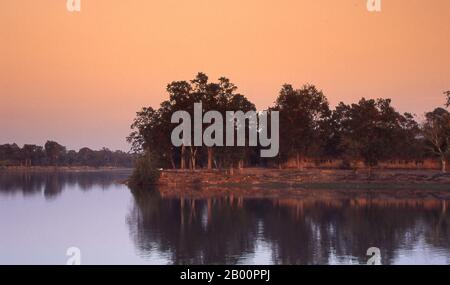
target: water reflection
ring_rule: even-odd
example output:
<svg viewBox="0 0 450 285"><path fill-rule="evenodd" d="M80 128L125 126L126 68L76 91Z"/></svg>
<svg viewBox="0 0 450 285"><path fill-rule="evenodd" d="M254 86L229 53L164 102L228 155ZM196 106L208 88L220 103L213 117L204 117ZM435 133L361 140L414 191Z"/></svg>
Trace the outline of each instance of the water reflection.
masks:
<svg viewBox="0 0 450 285"><path fill-rule="evenodd" d="M366 263L368 247L380 247L383 264L450 264L450 191L396 190L307 190L265 189L259 192L235 189L160 189L156 191L131 190L119 182L128 176L129 172L109 171L104 172L0 172L0 227L3 233L0 237L0 263L19 264L29 262L31 251L35 258L32 262L48 264L64 262L66 247L76 244L84 249L87 264L117 263L122 264L285 264L330 264ZM44 197L49 202L41 203Z"/></svg>
<svg viewBox="0 0 450 285"><path fill-rule="evenodd" d="M118 183L122 180L127 178L130 172L126 170L119 170L115 171L82 171L78 172L58 171L46 171L42 172L24 171L8 171L0 172L0 195L8 195L21 194L25 196L33 196L43 194L45 198L50 199L58 197L65 189L76 187L83 191L87 191L99 188L106 189L114 183Z"/></svg>
<svg viewBox="0 0 450 285"><path fill-rule="evenodd" d="M261 262L279 264L296 264L367 263L366 250L373 246L381 248L383 264L403 263L405 254L412 252L417 255L427 254L416 249L417 245L424 244L442 257L438 262L448 263L450 244L450 214L447 210L448 201L430 198L423 199L369 198L342 199L338 197L323 199L315 197L289 198L249 198L232 196L200 198L184 198L178 197L162 198L158 195L147 191L133 191L135 203L127 219L132 237L138 249L144 256L156 250L164 252L169 256L171 262L177 264L231 264L244 263L258 252L258 243L262 242L269 246L265 250L269 252L270 258Z"/></svg>

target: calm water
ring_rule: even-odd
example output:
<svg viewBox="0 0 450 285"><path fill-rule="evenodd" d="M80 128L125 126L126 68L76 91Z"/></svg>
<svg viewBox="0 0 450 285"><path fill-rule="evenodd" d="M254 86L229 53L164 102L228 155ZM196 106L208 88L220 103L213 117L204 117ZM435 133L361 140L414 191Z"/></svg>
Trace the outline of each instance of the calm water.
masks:
<svg viewBox="0 0 450 285"><path fill-rule="evenodd" d="M370 247L380 247L383 264L450 264L450 211L446 210L450 203L441 198L425 197L414 199L379 198L376 194L362 197L344 198L330 197L329 193L317 191L311 197L247 198L236 195L200 199L174 197L164 198L150 192L129 190L126 186L116 182L127 177L127 172L90 173L0 174L0 264L66 264L66 249L74 246L80 248L82 264L306 264L344 264L367 263L366 251Z"/></svg>

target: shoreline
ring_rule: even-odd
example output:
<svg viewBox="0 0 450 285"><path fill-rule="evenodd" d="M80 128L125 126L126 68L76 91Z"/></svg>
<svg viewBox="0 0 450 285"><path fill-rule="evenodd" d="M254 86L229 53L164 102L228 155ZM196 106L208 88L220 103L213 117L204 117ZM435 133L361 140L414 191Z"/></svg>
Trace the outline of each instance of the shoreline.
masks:
<svg viewBox="0 0 450 285"><path fill-rule="evenodd" d="M5 167L0 167L0 172L93 172L116 171L128 171L132 172L133 168L119 167L109 167L103 166L99 167L85 166L33 166L29 167L19 166L9 166Z"/></svg>
<svg viewBox="0 0 450 285"><path fill-rule="evenodd" d="M444 201L450 201L450 173L444 174L438 171L422 170L373 170L370 177L368 171L337 170L311 169L304 170L290 169L245 169L240 173L230 175L223 171L216 170L212 171L199 170L195 171L167 170L163 171L160 180L155 189L162 197L171 198L178 198L207 199L221 197L270 198L323 199L353 199L357 198L376 199L386 199L395 201L410 199L414 201L426 199Z"/></svg>
<svg viewBox="0 0 450 285"><path fill-rule="evenodd" d="M345 190L350 189L427 189L450 190L450 173L444 173L432 170L374 170L370 172L367 170L359 170L355 171L351 170L307 169L303 170L289 169L247 168L230 175L227 171L221 170L214 170L210 171L202 170L191 171L173 170L163 170L158 185L164 187L178 187L215 188L219 187L228 188L253 189L339 189Z"/></svg>
<svg viewBox="0 0 450 285"><path fill-rule="evenodd" d="M163 191L178 193L189 192L193 189L213 190L218 193L222 189L228 192L256 191L261 192L311 190L361 191L368 190L415 190L450 191L450 173L445 173L435 170L406 170L378 169L371 172L365 169L358 170L326 169L303 169L247 168L235 171L231 176L228 170L162 170L160 178L155 186ZM114 172L121 171L132 172L133 168L114 167L69 166L36 166L32 167L6 167L0 168L0 173L11 173L28 172L32 173L71 172L75 173L90 172ZM120 183L127 184L128 180L124 180Z"/></svg>

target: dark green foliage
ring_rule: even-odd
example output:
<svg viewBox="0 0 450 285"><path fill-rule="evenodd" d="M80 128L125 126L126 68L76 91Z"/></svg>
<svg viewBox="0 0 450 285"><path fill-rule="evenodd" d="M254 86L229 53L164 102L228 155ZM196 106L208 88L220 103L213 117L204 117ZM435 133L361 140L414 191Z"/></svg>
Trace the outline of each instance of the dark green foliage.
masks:
<svg viewBox="0 0 450 285"><path fill-rule="evenodd" d="M334 110L330 110L328 100L321 90L312 85L305 85L299 90L288 84L283 85L273 107L268 111L280 111L280 151L277 157L270 159L261 159L258 155L258 147L204 147L182 146L178 148L172 147L170 135L174 127L170 122L171 115L176 111L183 110L192 114L194 103L202 102L203 111L215 110L224 115L226 111L245 111L256 110L255 105L244 96L236 92L238 87L222 76L217 83L211 82L204 73L199 73L192 81L174 81L167 86L169 99L163 102L158 110L148 107L139 112L132 126L133 131L128 138L133 150L139 152L150 150L157 154L161 167L184 168L196 169L196 167L211 168L227 168L246 165L261 166L280 164L291 159L296 159L298 168L302 166L304 159L326 160L341 159L344 167L351 167L354 162L364 162L369 168L375 166L381 161L420 161L432 154L426 151L427 146L445 162L448 157L448 137L445 130L450 124L438 116L436 112L427 114L427 121L421 128L411 113L400 114L391 104L391 99L362 99L357 103L348 105L341 102ZM448 107L450 104L450 91L445 92ZM432 135L436 136L439 132L439 141L432 142Z"/></svg>
<svg viewBox="0 0 450 285"><path fill-rule="evenodd" d="M344 158L345 161L351 161L362 160L369 167L377 165L380 160L399 159L420 159L419 146L421 142L416 138L419 133L419 128L412 115L407 113L402 115L391 106L391 100L387 99L367 100L363 98L356 104L347 105L341 102L337 107L331 119L334 126L330 136L338 155Z"/></svg>
<svg viewBox="0 0 450 285"><path fill-rule="evenodd" d="M58 164L58 162L62 156L66 153L66 148L56 142L52 141L47 141L44 147L47 158L49 159L51 164L56 165Z"/></svg>
<svg viewBox="0 0 450 285"><path fill-rule="evenodd" d="M299 168L302 158L307 156L311 157L319 155L326 141L323 130L326 130L324 125L331 114L328 102L324 94L313 85L306 85L299 89L294 89L290 84L284 84L276 101L273 110L280 112L280 160L283 161L292 157L296 157Z"/></svg>
<svg viewBox="0 0 450 285"><path fill-rule="evenodd" d="M103 166L112 167L132 167L135 155L119 151L112 151L106 148L97 151L86 148L82 148L77 152L73 150L67 151L65 147L54 141L48 141L44 147L35 145L26 144L21 148L16 144L8 144L0 145L0 164L6 166L84 166L99 167Z"/></svg>
<svg viewBox="0 0 450 285"><path fill-rule="evenodd" d="M156 184L160 176L160 171L157 167L158 164L156 156L150 152L146 152L143 155L136 159L134 171L129 179L129 183L130 187L135 188L148 188Z"/></svg>
<svg viewBox="0 0 450 285"><path fill-rule="evenodd" d="M437 108L432 112L426 113L426 120L423 125L422 132L425 138L427 143L426 145L429 151L440 158L441 162L442 170L444 173L446 170L446 162L450 154L450 113L446 110L442 108Z"/></svg>
<svg viewBox="0 0 450 285"><path fill-rule="evenodd" d="M248 147L241 147L229 148L216 146L212 147L202 147L190 146L172 147L170 136L175 125L171 123L171 117L174 112L181 110L188 112L193 116L193 108L195 103L202 102L203 112L214 110L219 112L225 117L225 111L236 111L240 110L245 112L256 109L255 105L242 94L236 93L237 87L225 77L218 78L218 82L209 82L208 75L199 72L192 81L172 81L166 88L169 97L167 101L162 102L160 108L156 110L151 107L145 107L138 113L131 126L132 132L127 139L132 145L132 150L138 153L150 150L156 156L159 162L159 167L168 168L195 169L200 166L210 169L214 166L218 168L237 166L250 156L252 152Z"/></svg>

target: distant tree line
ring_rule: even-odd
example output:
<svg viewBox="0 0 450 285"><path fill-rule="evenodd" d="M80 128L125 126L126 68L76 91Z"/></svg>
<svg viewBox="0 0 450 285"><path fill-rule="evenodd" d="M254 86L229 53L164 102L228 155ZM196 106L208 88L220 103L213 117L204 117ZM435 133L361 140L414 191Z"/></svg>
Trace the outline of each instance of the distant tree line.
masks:
<svg viewBox="0 0 450 285"><path fill-rule="evenodd" d="M78 151L70 150L56 142L52 141L47 141L44 146L25 144L21 149L16 143L0 145L0 166L22 166L26 167L35 166L87 166L98 167L102 166L119 167L132 167L134 162L135 155L120 151L112 151L106 148L99 150L92 150L86 147L82 148Z"/></svg>
<svg viewBox="0 0 450 285"><path fill-rule="evenodd" d="M128 138L134 152L144 154L147 160L151 158L158 167L186 169L240 168L246 166L258 166L281 165L289 160L295 160L298 168L302 168L305 159L325 160L326 159L342 159L342 167L350 167L355 161L363 161L368 168L376 166L380 161L396 160L419 161L428 158L439 158L442 164L442 171L446 170L446 162L450 153L450 114L443 106L425 114L425 120L419 123L411 113L399 113L392 105L390 99L361 99L356 103L351 104L339 103L333 111L324 93L313 85L304 85L299 90L288 84L283 85L274 105L268 108L268 112L279 111L280 117L280 149L278 157L269 159L259 157L259 149L255 147L206 147L188 146L174 147L171 142L171 132L176 125L171 123L171 114L179 109L192 113L194 104L202 101L204 112L215 110L224 114L227 111L243 111L256 110L255 105L243 95L237 92L237 86L225 77L219 78L217 82L210 82L207 75L199 73L192 81L175 81L167 85L168 100L162 102L158 110L148 106L138 112L131 127L132 131ZM450 91L446 91L447 107L450 107Z"/></svg>

